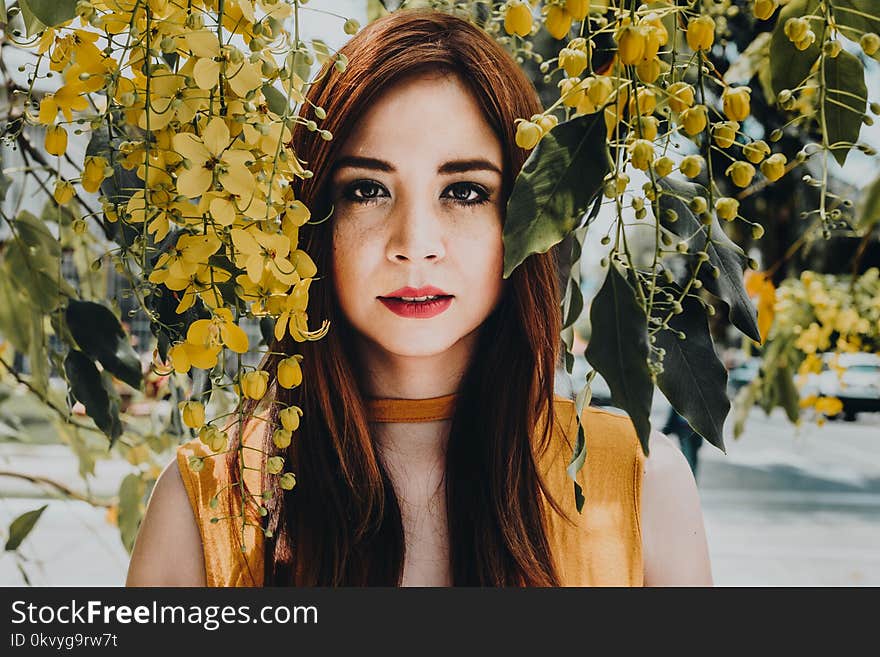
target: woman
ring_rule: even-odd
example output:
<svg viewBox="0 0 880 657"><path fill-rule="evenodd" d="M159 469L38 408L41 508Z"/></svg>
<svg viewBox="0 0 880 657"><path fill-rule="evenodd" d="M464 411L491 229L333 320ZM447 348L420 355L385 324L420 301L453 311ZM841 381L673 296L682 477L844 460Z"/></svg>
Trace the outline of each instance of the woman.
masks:
<svg viewBox="0 0 880 657"><path fill-rule="evenodd" d="M335 135L329 143L304 130L295 135L294 149L316 174L296 188L297 196L320 217L333 210L332 220L305 225L299 238L325 278L311 286L310 316L331 321L331 331L321 341L298 343L285 335L261 364L273 381L280 359L302 353L303 384L291 391L276 385L273 401L242 433L246 445L285 456L299 482L291 492L280 491L257 450L245 449L244 478L234 457L207 459L201 473L189 471L186 460L211 453L196 440L185 444L157 482L132 557L128 585L695 585L712 583L695 481L678 450L660 433L650 437L650 458L643 457L629 419L594 409L584 410L589 456L579 478L587 496L583 514L577 513L566 468L577 431L574 403L553 394L553 378L559 355L560 312L555 250L531 256L506 280L502 278L504 208L514 179L528 154L515 145L515 119L542 111L533 87L512 59L488 34L460 19L431 11L401 11L374 22L344 46L350 65L343 74L331 68L310 90L304 118L315 119L314 106L327 110L321 126ZM281 408L300 407L305 415L290 447L278 451L271 438ZM241 491L273 490L264 519L246 502L248 524L241 525Z"/></svg>

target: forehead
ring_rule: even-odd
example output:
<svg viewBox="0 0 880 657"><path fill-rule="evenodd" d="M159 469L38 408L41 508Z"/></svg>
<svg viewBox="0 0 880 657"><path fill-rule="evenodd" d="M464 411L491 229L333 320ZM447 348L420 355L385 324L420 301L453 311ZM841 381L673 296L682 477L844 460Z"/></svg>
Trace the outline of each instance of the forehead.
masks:
<svg viewBox="0 0 880 657"><path fill-rule="evenodd" d="M356 155L403 161L423 160L431 163L464 157L479 157L489 159L501 167L502 161L502 146L478 102L468 87L453 73L430 72L409 76L387 88L373 101L357 123L342 149L340 155Z"/></svg>

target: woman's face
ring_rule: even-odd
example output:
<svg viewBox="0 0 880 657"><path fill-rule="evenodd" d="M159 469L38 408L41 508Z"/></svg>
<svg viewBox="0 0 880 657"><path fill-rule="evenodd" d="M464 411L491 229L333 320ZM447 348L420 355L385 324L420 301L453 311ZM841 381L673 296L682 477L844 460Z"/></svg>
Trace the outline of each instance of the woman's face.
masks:
<svg viewBox="0 0 880 657"><path fill-rule="evenodd" d="M386 91L369 107L342 148L331 177L331 197L334 204L333 257L335 291L343 313L368 346L399 356L427 356L443 354L464 339L472 344L478 328L496 306L502 292L502 146L470 92L455 76L432 73L407 78ZM439 296L438 300L408 301L404 297Z"/></svg>

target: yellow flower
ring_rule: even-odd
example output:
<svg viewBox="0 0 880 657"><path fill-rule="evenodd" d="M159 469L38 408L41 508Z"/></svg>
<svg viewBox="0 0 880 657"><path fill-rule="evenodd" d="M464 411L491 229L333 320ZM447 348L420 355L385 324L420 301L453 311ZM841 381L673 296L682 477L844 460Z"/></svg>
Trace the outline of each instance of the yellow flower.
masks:
<svg viewBox="0 0 880 657"><path fill-rule="evenodd" d="M654 172L660 177L664 177L670 174L674 166L672 159L667 156L662 156L654 162Z"/></svg>
<svg viewBox="0 0 880 657"><path fill-rule="evenodd" d="M277 375L277 380L282 387L290 389L300 385L303 377L300 362L302 358L301 354L296 354L281 361L278 366Z"/></svg>
<svg viewBox="0 0 880 657"><path fill-rule="evenodd" d="M179 279L186 279L195 274L203 263L221 247L221 241L214 235L191 235L185 234L180 236L174 248L160 256L149 278L150 282L159 283L163 282L169 277Z"/></svg>
<svg viewBox="0 0 880 657"><path fill-rule="evenodd" d="M769 146L764 140L756 140L743 146L743 153L748 160L753 163L760 163L771 151Z"/></svg>
<svg viewBox="0 0 880 657"><path fill-rule="evenodd" d="M769 181L774 182L783 176L785 172L786 162L786 158L784 154L780 153L776 153L767 158L761 165L761 172Z"/></svg>
<svg viewBox="0 0 880 657"><path fill-rule="evenodd" d="M275 295L281 295L288 289L287 285L280 281L266 268L263 272L260 283L254 283L247 274L236 276L236 295L243 300L252 304L250 309L254 316L268 315L267 304L270 298Z"/></svg>
<svg viewBox="0 0 880 657"><path fill-rule="evenodd" d="M705 105L697 105L681 112L680 117L681 124L687 134L693 136L703 131L707 124L707 111Z"/></svg>
<svg viewBox="0 0 880 657"><path fill-rule="evenodd" d="M587 95L592 103L598 108L604 105L610 97L613 91L613 82L607 77L600 76L595 78L591 78L587 86Z"/></svg>
<svg viewBox="0 0 880 657"><path fill-rule="evenodd" d="M279 479L279 486L284 490L291 490L295 487L296 483L296 478L293 472L285 472Z"/></svg>
<svg viewBox="0 0 880 657"><path fill-rule="evenodd" d="M66 152L68 140L67 130L62 126L58 125L52 125L47 128L44 147L46 151L50 154L58 156L62 155Z"/></svg>
<svg viewBox="0 0 880 657"><path fill-rule="evenodd" d="M808 354L825 351L830 345L830 339L831 327L821 327L816 322L812 322L806 329L801 331L795 343L795 347Z"/></svg>
<svg viewBox="0 0 880 657"><path fill-rule="evenodd" d="M565 78L559 81L560 94L563 104L568 107L577 107L583 98L586 90L584 82L579 78Z"/></svg>
<svg viewBox="0 0 880 657"><path fill-rule="evenodd" d="M587 67L587 54L585 50L567 48L563 48L559 54L559 66L564 69L568 77L577 77L581 75Z"/></svg>
<svg viewBox="0 0 880 657"><path fill-rule="evenodd" d="M565 9L567 13L571 15L574 20L579 21L583 21L589 12L590 6L590 0L565 0Z"/></svg>
<svg viewBox="0 0 880 657"><path fill-rule="evenodd" d="M279 449L286 449L292 443L292 433L284 429L276 429L273 433L273 444Z"/></svg>
<svg viewBox="0 0 880 657"><path fill-rule="evenodd" d="M739 126L738 122L732 121L725 121L714 124L712 128L712 136L716 144L721 148L728 148L734 143Z"/></svg>
<svg viewBox="0 0 880 657"><path fill-rule="evenodd" d="M252 196L255 183L253 175L247 168L247 162L254 158L249 151L232 148L229 131L224 119L215 116L205 128L201 138L191 133L183 133L173 136L173 145L175 150L190 162L189 169L185 165L177 170L177 188L179 193L190 198L198 197L211 188L216 170L219 183L225 190L241 197L248 199Z"/></svg>
<svg viewBox="0 0 880 657"><path fill-rule="evenodd" d="M241 390L245 397L256 400L262 399L266 392L268 387L269 375L265 370L261 370L244 373L241 378Z"/></svg>
<svg viewBox="0 0 880 657"><path fill-rule="evenodd" d="M198 429L204 425L205 421L205 410L204 406L201 402L193 401L179 402L179 408L182 415L182 419L185 425L194 429Z"/></svg>
<svg viewBox="0 0 880 657"><path fill-rule="evenodd" d="M303 413L302 409L296 406L291 406L278 411L278 418L285 430L291 432L295 432L299 427L300 423L300 419Z"/></svg>
<svg viewBox="0 0 880 657"><path fill-rule="evenodd" d="M699 175L703 168L704 161L702 157L698 155L687 155L682 161L679 166L680 171L687 177L692 179Z"/></svg>
<svg viewBox="0 0 880 657"><path fill-rule="evenodd" d="M283 457L278 456L274 456L267 459L266 464L266 469L269 474L277 474L281 473L284 465L284 461Z"/></svg>
<svg viewBox="0 0 880 657"><path fill-rule="evenodd" d="M504 28L508 35L518 35L524 38L530 34L532 26L532 16L531 11L527 3L521 0L514 0L508 4L504 17Z"/></svg>
<svg viewBox="0 0 880 657"><path fill-rule="evenodd" d="M777 0L755 0L754 7L754 16L760 20L768 20L773 14L778 6Z"/></svg>
<svg viewBox="0 0 880 657"><path fill-rule="evenodd" d="M736 161L729 166L725 172L726 175L730 176L735 185L742 188L747 187L751 182L756 172L754 166L748 162L740 161Z"/></svg>
<svg viewBox="0 0 880 657"><path fill-rule="evenodd" d="M820 397L816 400L814 408L816 412L824 415L831 416L837 415L843 411L843 404L840 399L833 397Z"/></svg>
<svg viewBox="0 0 880 657"><path fill-rule="evenodd" d="M652 142L645 139L636 139L630 147L630 154L631 162L634 167L643 171L647 171L654 158L654 148Z"/></svg>
<svg viewBox="0 0 880 657"><path fill-rule="evenodd" d="M750 95L751 89L748 87L737 87L735 88L727 88L722 94L723 111L729 120L740 122L749 116L750 112Z"/></svg>
<svg viewBox="0 0 880 657"><path fill-rule="evenodd" d="M711 49L714 41L715 27L715 23L713 19L706 15L702 15L689 21L686 34L686 39L689 46L693 51L707 50Z"/></svg>
<svg viewBox="0 0 880 657"><path fill-rule="evenodd" d="M70 201L73 197L75 192L73 185L69 182L62 179L57 179L55 185L53 195L54 199L58 205L63 205Z"/></svg>
<svg viewBox="0 0 880 657"><path fill-rule="evenodd" d="M723 197L716 200L715 207L718 217L727 221L731 221L737 217L740 202L733 198L727 197Z"/></svg>
<svg viewBox="0 0 880 657"><path fill-rule="evenodd" d="M626 25L618 32L618 54L621 62L625 65L635 65L642 61L646 46L646 32L639 27L631 25Z"/></svg>
<svg viewBox="0 0 880 657"><path fill-rule="evenodd" d="M296 284L300 278L294 266L288 258L290 250L290 240L285 234L273 234L258 230L247 230L235 228L230 231L231 236L236 250L235 257L236 266L245 268L252 282L259 283L262 278L264 268L268 268L273 275L280 281L288 285Z"/></svg>
<svg viewBox="0 0 880 657"><path fill-rule="evenodd" d="M245 353L248 349L248 338L244 331L234 323L231 311L227 308L216 308L213 318L197 320L190 325L185 342L176 345L169 350L169 357L176 372L186 373L193 366L203 369L210 369L216 365L218 356L224 345L236 353Z"/></svg>
<svg viewBox="0 0 880 657"><path fill-rule="evenodd" d="M757 321L762 343L766 341L775 316L776 289L772 282L767 274L748 270L745 276L745 288L750 297L757 299Z"/></svg>
<svg viewBox="0 0 880 657"><path fill-rule="evenodd" d="M90 193L94 193L98 191L105 177L105 173L108 167L108 162L103 156L86 156L84 162L81 184L86 191Z"/></svg>
<svg viewBox="0 0 880 657"><path fill-rule="evenodd" d="M523 120L518 123L516 133L516 144L521 148L528 150L533 149L538 143L543 135L543 131L538 124L528 121Z"/></svg>
<svg viewBox="0 0 880 657"><path fill-rule="evenodd" d="M545 20L544 25L550 35L555 39L563 39L569 32L572 22L572 16L568 14L562 6L555 4L545 8Z"/></svg>

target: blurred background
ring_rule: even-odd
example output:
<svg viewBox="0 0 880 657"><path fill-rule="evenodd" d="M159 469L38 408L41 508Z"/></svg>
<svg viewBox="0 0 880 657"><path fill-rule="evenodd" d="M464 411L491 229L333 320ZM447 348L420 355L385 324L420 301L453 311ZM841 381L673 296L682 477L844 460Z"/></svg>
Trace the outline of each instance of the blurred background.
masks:
<svg viewBox="0 0 880 657"><path fill-rule="evenodd" d="M771 586L880 585L880 356L866 354L839 362L824 358L800 383L794 403L821 395L843 399L842 408L815 412L794 423L786 409L753 398L729 415L724 431L726 454L696 436L656 390L651 419L653 426L680 443L694 471L702 502L715 582L723 586ZM51 416L23 383L29 368L26 356L14 353L13 371L0 373L0 537L6 540L9 524L26 512L47 507L21 546L0 552L0 585L73 586L122 585L146 490L137 472L154 474L172 459L180 428L175 403L186 396L175 379L149 374L146 394L132 399L121 384L124 421L149 435L149 450L135 446L108 454L104 435L82 429L89 422L79 405L74 406L72 427ZM816 207L816 189L803 183L800 175L790 175L743 201L741 213L764 227L766 236L756 243L745 234L734 236L776 287L808 270L831 274L862 274L880 263L876 233L879 216L872 219L875 238L842 230L818 240L808 232L807 223L793 220L802 209ZM590 368L581 355L589 335L589 302L604 279L600 261L607 250L599 241L614 218L603 209L586 235L581 273L585 312L575 327L575 362L571 375L560 368L557 378L558 394L573 397ZM306 40L320 36L332 50L346 41L340 17L366 22L383 8L377 0L312 0L302 9L308 13ZM761 351L727 328L723 311L715 316L712 329L719 355L729 372L729 397L733 400L761 375ZM155 342L146 319L126 294L127 281L107 267L100 273L107 300L115 299L147 371ZM877 176L877 159L854 150L842 168L832 161L830 190L858 204ZM755 36L751 22L712 53L718 70L746 83L759 73L742 55ZM783 126L784 116L762 97L760 84L754 87L751 116L743 128L758 137ZM29 190L13 175L5 203L28 208ZM865 60L870 98L879 96L880 70L877 60ZM601 377L593 379L591 404L610 407L610 394ZM781 148L792 155L810 139L810 135L786 131ZM66 254L62 274L73 286L95 283L81 280L72 254ZM865 124L859 140L872 148L880 148L880 127ZM543 96L552 102L554 92L535 69L531 75ZM63 408L65 382L56 376L49 379ZM633 249L639 255L639 230L654 231L647 223L632 230ZM19 165L13 152L3 152L5 172ZM259 326L245 325L254 346L260 339ZM42 206L29 209L39 217ZM725 4L746 7L749 2Z"/></svg>

